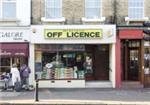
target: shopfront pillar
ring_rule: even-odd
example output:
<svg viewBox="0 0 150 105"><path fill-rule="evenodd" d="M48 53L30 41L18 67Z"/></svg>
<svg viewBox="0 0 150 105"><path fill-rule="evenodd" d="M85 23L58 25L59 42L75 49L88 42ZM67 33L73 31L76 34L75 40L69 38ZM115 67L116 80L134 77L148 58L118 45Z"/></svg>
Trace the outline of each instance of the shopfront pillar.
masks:
<svg viewBox="0 0 150 105"><path fill-rule="evenodd" d="M35 57L33 56L35 55L34 52L34 44L30 44L30 51L29 62L29 66L31 70L31 73L29 79L29 83L30 85L34 84L34 73L35 69L34 66L35 68L34 59Z"/></svg>
<svg viewBox="0 0 150 105"><path fill-rule="evenodd" d="M116 59L116 88L121 88L121 50L120 52L121 48L121 45L119 37L117 37L116 42L116 57L115 55Z"/></svg>
<svg viewBox="0 0 150 105"><path fill-rule="evenodd" d="M109 57L109 79L112 83L113 88L117 87L115 86L116 82L116 75L115 77L116 71L116 61L115 63L116 59L116 57L115 53L116 55L115 44L114 42L112 45L111 43L109 50L110 48Z"/></svg>

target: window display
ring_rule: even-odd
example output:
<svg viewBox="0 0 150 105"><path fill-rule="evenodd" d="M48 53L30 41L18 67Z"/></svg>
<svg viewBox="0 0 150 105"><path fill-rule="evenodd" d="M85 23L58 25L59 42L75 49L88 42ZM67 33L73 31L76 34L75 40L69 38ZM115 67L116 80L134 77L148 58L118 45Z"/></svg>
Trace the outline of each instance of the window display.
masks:
<svg viewBox="0 0 150 105"><path fill-rule="evenodd" d="M21 57L0 57L0 80L1 80L5 79L2 77L6 77L6 75L10 73L10 71L12 64L15 64L13 63L17 64L18 69L20 69L20 64L22 64L26 62L27 60L27 58Z"/></svg>
<svg viewBox="0 0 150 105"><path fill-rule="evenodd" d="M107 45L103 45L104 47L97 45L58 45L44 44L40 45L38 44L36 45L35 46L35 77L37 77L37 79L41 79L60 80L82 79L87 80L108 80L109 76L109 72L105 68L109 66L109 61L108 57L109 51L109 46ZM102 48L107 47L104 49Z"/></svg>
<svg viewBox="0 0 150 105"><path fill-rule="evenodd" d="M54 49L51 51L45 51L45 50L40 52L38 51L35 52L36 58L35 58L36 60L35 65L36 75L38 79L84 79L84 77L85 71L83 66L84 60L84 52L79 51L79 52L76 51L77 50L77 46L73 46L73 48L69 48L67 47L71 47L71 45L63 46L61 45L64 50L59 52L60 48L60 46L58 51L53 51L55 50ZM80 50L81 49L84 47L80 46ZM75 51L70 51L74 49L75 49ZM41 47L37 47L38 49ZM67 49L68 48L68 51L66 51ZM48 47L51 48L53 47ZM40 54L42 55L39 55Z"/></svg>
<svg viewBox="0 0 150 105"><path fill-rule="evenodd" d="M87 74L88 73L92 73L93 72L92 67L92 58L90 56L86 56L86 61L85 59L84 66Z"/></svg>
<svg viewBox="0 0 150 105"><path fill-rule="evenodd" d="M150 74L150 48L145 48L144 61L144 67L145 69L144 70L145 74Z"/></svg>
<svg viewBox="0 0 150 105"><path fill-rule="evenodd" d="M38 79L83 79L84 77L84 70L82 69L80 70L81 66L80 68L81 64L83 69L83 63L81 63L81 61L80 62L80 66L75 64L79 63L79 61L76 61L76 57L79 57L75 55L77 54L75 53L70 53L72 52L68 53L69 52L65 53L64 52L58 53L44 53L43 51L42 58L43 58L42 65L43 63L42 67L42 71L40 71L38 67L35 68L38 68L38 71L36 71L37 76L38 74ZM39 65L39 64L37 65L37 64L36 62L36 66L40 66Z"/></svg>
<svg viewBox="0 0 150 105"><path fill-rule="evenodd" d="M10 58L0 58L0 80L4 80L6 76L10 71Z"/></svg>

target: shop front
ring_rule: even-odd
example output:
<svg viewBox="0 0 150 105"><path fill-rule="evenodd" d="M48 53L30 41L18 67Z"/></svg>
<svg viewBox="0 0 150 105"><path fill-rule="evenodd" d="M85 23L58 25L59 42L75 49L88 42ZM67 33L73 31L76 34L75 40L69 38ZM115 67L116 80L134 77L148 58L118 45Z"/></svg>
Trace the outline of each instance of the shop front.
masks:
<svg viewBox="0 0 150 105"><path fill-rule="evenodd" d="M5 74L10 73L10 70L12 66L14 63L17 64L17 67L20 68L20 65L25 63L28 64L29 52L29 37L28 39L29 33L29 28L25 28L13 27L14 28L8 27L4 27L0 29L0 78L2 82L3 80L4 79L2 75L7 75Z"/></svg>
<svg viewBox="0 0 150 105"><path fill-rule="evenodd" d="M149 89L150 85L150 41L149 40L145 40L144 43L144 87L147 88L148 87Z"/></svg>
<svg viewBox="0 0 150 105"><path fill-rule="evenodd" d="M116 55L118 55L117 62L120 66L120 69L118 66L117 71L117 75L118 75L116 79L117 83L117 87L128 88L134 88L143 87L144 79L144 71L143 69L144 65L143 56L144 50L143 45L143 30L137 29L120 29L119 32L116 50L118 50L115 52L119 53Z"/></svg>
<svg viewBox="0 0 150 105"><path fill-rule="evenodd" d="M18 67L19 68L21 64L27 63L28 61L28 51L29 53L28 46L29 46L28 43L0 43L0 47L1 49L0 53L1 59L0 57L1 61L1 72L10 72L10 68L12 67L12 64L16 63Z"/></svg>
<svg viewBox="0 0 150 105"><path fill-rule="evenodd" d="M31 51L33 64L32 69L34 72L33 77L39 79L39 86L49 88L60 88L64 87L67 88L71 88L100 87L115 87L115 41L116 43L115 26L113 25L92 25L88 26L80 25L81 26L73 25L64 25L59 26L31 26L32 31L32 35L31 42L32 51Z"/></svg>

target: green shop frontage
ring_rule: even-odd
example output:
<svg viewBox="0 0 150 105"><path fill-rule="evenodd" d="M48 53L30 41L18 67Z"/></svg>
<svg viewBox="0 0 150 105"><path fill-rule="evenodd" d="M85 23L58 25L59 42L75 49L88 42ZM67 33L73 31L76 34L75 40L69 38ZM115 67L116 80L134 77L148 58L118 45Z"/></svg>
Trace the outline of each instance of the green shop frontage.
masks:
<svg viewBox="0 0 150 105"><path fill-rule="evenodd" d="M32 74L32 78L31 82L35 85L35 77L39 78L39 86L45 88L80 88L97 87L101 88L102 87L111 87L115 88L115 57L116 27L113 25L76 25L62 25L58 26L35 25L31 26L32 32L31 42L30 47L30 65L33 71Z"/></svg>

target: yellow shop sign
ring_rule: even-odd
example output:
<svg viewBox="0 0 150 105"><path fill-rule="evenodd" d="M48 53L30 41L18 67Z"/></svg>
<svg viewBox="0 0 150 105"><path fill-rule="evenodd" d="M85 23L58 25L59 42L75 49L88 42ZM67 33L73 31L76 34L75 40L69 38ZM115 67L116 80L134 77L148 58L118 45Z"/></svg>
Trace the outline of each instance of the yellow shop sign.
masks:
<svg viewBox="0 0 150 105"><path fill-rule="evenodd" d="M64 38L64 39L68 38L66 39L70 38L68 39L73 38L78 38L76 39L83 38L91 38L89 39L93 38L91 39L95 38L94 39L98 38L102 38L102 30L100 29L57 29L59 30L55 29L56 30L52 29L45 29L44 32L44 37L47 39L56 38L54 39Z"/></svg>

